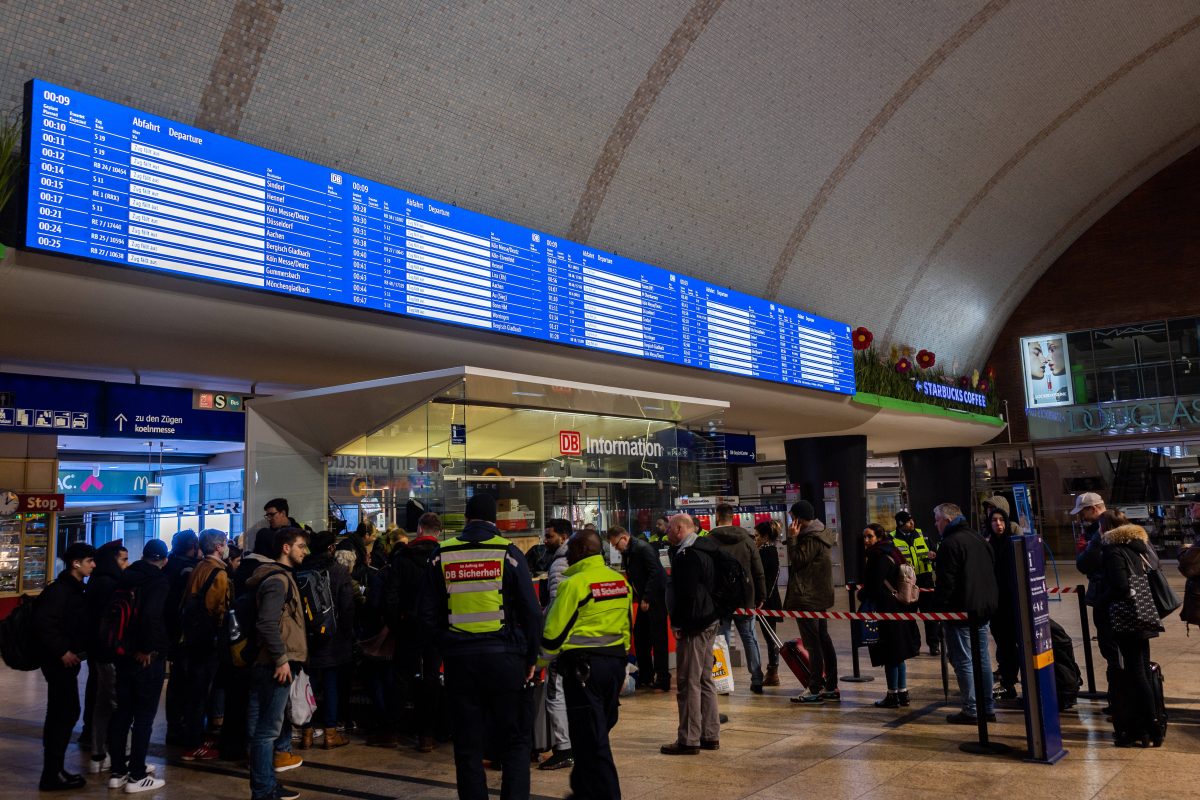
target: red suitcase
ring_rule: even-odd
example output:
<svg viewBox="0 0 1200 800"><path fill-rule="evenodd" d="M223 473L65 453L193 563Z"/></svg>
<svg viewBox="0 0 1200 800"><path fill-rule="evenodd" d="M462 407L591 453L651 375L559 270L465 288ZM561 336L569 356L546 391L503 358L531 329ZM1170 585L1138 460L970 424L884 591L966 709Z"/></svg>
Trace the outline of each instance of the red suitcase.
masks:
<svg viewBox="0 0 1200 800"><path fill-rule="evenodd" d="M772 639L778 649L783 660L801 684L805 689L810 689L814 678L811 667L810 655L800 640L781 641L778 635L770 625L765 624L763 618L759 616L760 626L768 637Z"/></svg>

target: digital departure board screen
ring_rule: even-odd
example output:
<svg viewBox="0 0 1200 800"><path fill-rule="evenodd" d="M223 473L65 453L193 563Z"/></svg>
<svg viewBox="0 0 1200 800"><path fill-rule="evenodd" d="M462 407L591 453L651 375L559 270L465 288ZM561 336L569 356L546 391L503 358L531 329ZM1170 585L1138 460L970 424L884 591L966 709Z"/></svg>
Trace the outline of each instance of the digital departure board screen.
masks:
<svg viewBox="0 0 1200 800"><path fill-rule="evenodd" d="M37 80L27 84L27 150L30 161L26 247L386 312L853 395L855 389L850 326L606 252Z"/></svg>

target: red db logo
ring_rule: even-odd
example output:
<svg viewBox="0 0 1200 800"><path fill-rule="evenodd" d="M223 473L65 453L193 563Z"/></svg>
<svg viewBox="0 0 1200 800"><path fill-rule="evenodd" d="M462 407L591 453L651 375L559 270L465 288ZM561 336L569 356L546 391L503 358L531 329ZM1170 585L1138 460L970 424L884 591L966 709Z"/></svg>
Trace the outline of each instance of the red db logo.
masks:
<svg viewBox="0 0 1200 800"><path fill-rule="evenodd" d="M560 451L562 455L582 455L582 445L580 433L575 431L560 431L559 435L560 447Z"/></svg>

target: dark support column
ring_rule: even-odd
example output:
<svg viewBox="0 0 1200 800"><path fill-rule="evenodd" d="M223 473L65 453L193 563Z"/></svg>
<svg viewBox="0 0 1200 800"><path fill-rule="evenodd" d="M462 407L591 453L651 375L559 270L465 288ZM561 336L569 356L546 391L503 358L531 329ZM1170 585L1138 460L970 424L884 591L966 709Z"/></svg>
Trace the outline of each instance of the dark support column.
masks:
<svg viewBox="0 0 1200 800"><path fill-rule="evenodd" d="M971 492L973 466L970 448L930 448L904 451L900 453L910 508L918 527L927 533L935 532L933 508L944 501L958 504L969 521L974 504Z"/></svg>
<svg viewBox="0 0 1200 800"><path fill-rule="evenodd" d="M824 483L835 482L839 484L841 515L841 550L846 581L858 582L862 556L861 533L867 522L866 489L866 462L867 456L866 437L861 435L850 435L796 439L785 441L786 464L788 481L799 486L802 498L812 503L819 518L826 523L824 508Z"/></svg>

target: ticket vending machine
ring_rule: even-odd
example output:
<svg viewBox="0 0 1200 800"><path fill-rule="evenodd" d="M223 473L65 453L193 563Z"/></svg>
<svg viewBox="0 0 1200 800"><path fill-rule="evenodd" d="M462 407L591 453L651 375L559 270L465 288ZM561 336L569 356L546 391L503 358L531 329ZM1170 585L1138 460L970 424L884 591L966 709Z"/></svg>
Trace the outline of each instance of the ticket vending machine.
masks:
<svg viewBox="0 0 1200 800"><path fill-rule="evenodd" d="M833 534L835 542L831 555L835 585L844 585L848 577L844 568L840 500L840 488L838 482L826 482L823 487L823 494L825 521L826 529ZM842 581L838 582L837 577L840 573Z"/></svg>

